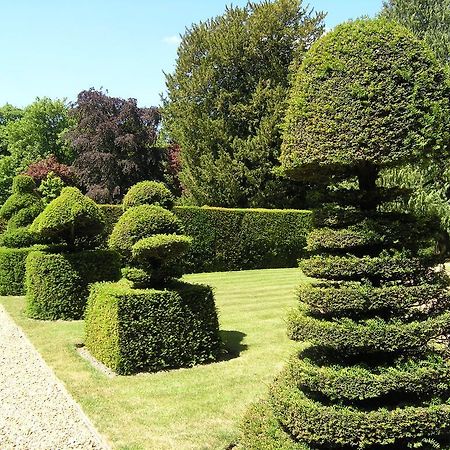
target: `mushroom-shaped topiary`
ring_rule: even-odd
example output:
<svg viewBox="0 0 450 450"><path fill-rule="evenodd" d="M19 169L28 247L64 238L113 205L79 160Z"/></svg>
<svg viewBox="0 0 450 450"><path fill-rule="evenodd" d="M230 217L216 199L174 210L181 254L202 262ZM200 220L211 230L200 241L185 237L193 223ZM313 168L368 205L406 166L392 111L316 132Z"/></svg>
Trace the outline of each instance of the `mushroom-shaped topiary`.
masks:
<svg viewBox="0 0 450 450"><path fill-rule="evenodd" d="M94 201L85 196L77 188L67 187L62 190L60 195L49 203L45 209L34 221L30 227L30 231L48 240L51 245L45 248L31 252L27 258L26 267L26 312L29 317L46 320L63 319L82 319L91 283L103 281L114 281L120 278L121 261L117 252L98 248L105 221L102 211Z"/></svg>
<svg viewBox="0 0 450 450"><path fill-rule="evenodd" d="M102 211L95 202L82 194L77 188L71 187L66 187L62 191L59 197L53 200L45 209L34 221L30 227L30 230L44 237L49 238L55 243L65 243L71 249L79 248L77 249L89 248L102 232L105 225L105 220Z"/></svg>
<svg viewBox="0 0 450 450"><path fill-rule="evenodd" d="M340 26L319 40L302 63L292 93L285 132L282 161L289 176L322 182L333 175L359 177L359 189L341 189L335 185L323 208L314 214L314 230L307 238L307 248L313 254L299 264L304 274L319 279L298 292L299 307L288 316L288 331L290 338L304 343L303 351L295 356L271 387L269 398L252 408L244 422L241 449L346 449L388 450L413 448L450 449L450 373L448 337L450 326L449 278L439 265L443 259L428 246L434 231L430 224L421 224L411 215L396 211L384 202L403 195L401 191L384 192L377 187L377 174L381 168L446 152L449 146L450 90L446 76L429 50L401 26L382 20L357 20Z"/></svg>
<svg viewBox="0 0 450 450"><path fill-rule="evenodd" d="M446 76L429 49L404 28L386 20L358 20L340 26L320 39L307 54L295 79L287 112L281 160L286 174L295 179L316 181L322 176L344 174L375 177L378 169L439 154L448 137L450 91Z"/></svg>
<svg viewBox="0 0 450 450"><path fill-rule="evenodd" d="M172 209L174 198L170 191L163 183L154 181L143 181L132 186L124 197L123 202L123 208L125 211L129 208L146 204L152 204L161 206L168 209Z"/></svg>

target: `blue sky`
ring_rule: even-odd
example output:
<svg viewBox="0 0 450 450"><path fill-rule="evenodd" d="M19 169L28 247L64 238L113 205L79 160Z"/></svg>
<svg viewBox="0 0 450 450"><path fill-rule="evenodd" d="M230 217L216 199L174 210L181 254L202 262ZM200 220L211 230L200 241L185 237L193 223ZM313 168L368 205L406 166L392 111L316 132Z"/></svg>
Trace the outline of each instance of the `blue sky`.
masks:
<svg viewBox="0 0 450 450"><path fill-rule="evenodd" d="M2 47L0 58L0 105L7 102L22 107L32 102L37 96L75 100L77 93L90 87L107 89L110 95L128 98L136 98L142 107L159 104L159 95L165 88L163 71L170 72L174 67L179 36L191 24L222 13L230 1L218 0L16 0L0 0L2 23L0 27L0 40ZM311 0L308 4L316 9L329 12L325 23L329 29L343 21L363 15L373 15L381 8L382 0ZM245 5L247 0L233 0L233 5Z"/></svg>

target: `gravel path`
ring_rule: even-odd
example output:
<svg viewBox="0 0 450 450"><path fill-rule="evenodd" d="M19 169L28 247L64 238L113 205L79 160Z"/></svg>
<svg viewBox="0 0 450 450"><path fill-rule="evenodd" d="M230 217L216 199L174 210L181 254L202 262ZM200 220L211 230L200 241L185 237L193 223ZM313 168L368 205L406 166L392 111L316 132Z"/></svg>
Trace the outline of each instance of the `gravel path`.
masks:
<svg viewBox="0 0 450 450"><path fill-rule="evenodd" d="M48 367L29 341L0 305L0 450L19 449L29 450L52 449L108 449L109 447L102 439L80 408L70 396L62 384Z"/></svg>

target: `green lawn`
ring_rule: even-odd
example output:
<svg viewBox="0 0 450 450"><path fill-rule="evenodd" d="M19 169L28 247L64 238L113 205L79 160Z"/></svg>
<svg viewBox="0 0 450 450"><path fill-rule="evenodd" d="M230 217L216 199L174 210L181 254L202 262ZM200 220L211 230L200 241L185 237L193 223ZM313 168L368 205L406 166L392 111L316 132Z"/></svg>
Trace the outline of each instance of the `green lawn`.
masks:
<svg viewBox="0 0 450 450"><path fill-rule="evenodd" d="M17 297L2 297L0 301L26 333L48 363L101 432L116 449L222 449L235 440L240 417L250 403L262 395L296 345L287 339L284 320L287 310L295 304L295 287L307 280L296 268L252 271L188 275L186 280L211 284L215 289L223 339L239 356L223 362L187 369L125 377L108 378L94 369L78 355L75 346L83 341L83 322L42 322L23 318L24 299Z"/></svg>

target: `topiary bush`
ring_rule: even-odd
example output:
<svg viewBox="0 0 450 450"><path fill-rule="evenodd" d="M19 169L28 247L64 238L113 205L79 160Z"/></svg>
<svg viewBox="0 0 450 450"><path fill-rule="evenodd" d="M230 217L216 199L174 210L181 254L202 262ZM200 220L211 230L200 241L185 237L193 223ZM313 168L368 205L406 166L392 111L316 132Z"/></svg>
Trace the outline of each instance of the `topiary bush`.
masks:
<svg viewBox="0 0 450 450"><path fill-rule="evenodd" d="M178 282L169 286L163 290L146 289L142 290L132 289L125 285L105 283L97 284L92 291L88 301L85 319L86 326L85 343L95 357L119 374L130 374L140 371L156 371L173 368L187 367L216 360L220 354L221 346L218 330L218 322L212 290L208 286L192 285Z"/></svg>
<svg viewBox="0 0 450 450"><path fill-rule="evenodd" d="M26 296L27 306L26 311L29 317L46 320L65 319L81 319L83 314L89 292L88 288L91 283L102 281L114 281L120 278L121 261L118 254L111 250L96 250L105 224L103 214L97 205L75 188L68 187L63 189L59 197L53 200L35 220L29 230L52 244L44 251L32 251L26 260Z"/></svg>
<svg viewBox="0 0 450 450"><path fill-rule="evenodd" d="M124 211L132 207L150 204L158 205L167 209L172 209L174 201L174 197L168 188L163 183L154 181L143 181L136 184L129 189L123 200L123 207Z"/></svg>
<svg viewBox="0 0 450 450"><path fill-rule="evenodd" d="M328 175L358 175L362 166L387 167L440 154L448 136L449 115L448 84L446 75L428 48L404 28L386 20L374 21L360 20L338 26L334 31L325 35L314 45L303 61L294 81L285 123L281 160L286 174L293 178L317 180Z"/></svg>
<svg viewBox="0 0 450 450"><path fill-rule="evenodd" d="M42 320L71 319L75 320L82 319L89 293L88 288L90 284L100 281L117 281L121 275L120 269L121 265L119 256L116 252L109 250L86 250L81 252L63 253L55 253L40 251L31 251L26 260L26 297L27 303L26 312L29 317Z"/></svg>
<svg viewBox="0 0 450 450"><path fill-rule="evenodd" d="M7 221L7 229L14 229L28 226L32 223L35 217L43 210L44 206L40 197L36 192L36 186L33 179L26 175L18 175L13 180L12 194L0 208L0 218Z"/></svg>
<svg viewBox="0 0 450 450"><path fill-rule="evenodd" d="M12 194L6 201L0 209L0 295L22 295L24 291L25 259L30 250L33 245L44 242L37 234L29 230L29 226L35 218L43 209L43 203L36 191L36 186L33 179L26 175L18 175L13 180Z"/></svg>
<svg viewBox="0 0 450 450"><path fill-rule="evenodd" d="M179 233L183 230L180 220L171 212L159 206L153 205L141 205L127 210L120 218L114 228L109 239L109 243L110 247L124 253L124 256L130 256L134 244L144 238L157 234L161 234L168 233L168 234Z"/></svg>
<svg viewBox="0 0 450 450"><path fill-rule="evenodd" d="M124 275L128 280L133 282L136 288L143 288L153 286L160 286L170 278L182 275L180 266L173 261L188 250L191 240L184 236L176 235L182 232L181 222L173 213L157 205L140 205L129 209L122 215L114 228L109 240L109 246L120 253L128 265L125 270Z"/></svg>
<svg viewBox="0 0 450 450"><path fill-rule="evenodd" d="M422 223L407 213L400 218L382 189L377 188L378 173L384 167L431 156L448 145L449 85L443 72L427 48L401 26L381 20L359 20L339 26L316 43L302 65L292 92L283 147L283 162L286 172L293 177L307 177L320 183L334 185L323 207L314 212L313 222L318 228L306 238L310 256L299 263L305 274L319 280L299 289L299 306L288 316L288 334L291 339L304 343L304 349L295 355L270 388L268 398L251 409L243 422L240 447L246 449L367 449L388 450L413 448L450 449L450 363L448 359L448 336L450 328L450 280L442 266L443 258L431 244L438 232L432 220ZM332 176L357 178L359 189L343 189Z"/></svg>
<svg viewBox="0 0 450 450"><path fill-rule="evenodd" d="M25 263L28 255L32 249L30 248L8 248L0 247L0 295L23 295L25 291L24 281L25 277Z"/></svg>
<svg viewBox="0 0 450 450"><path fill-rule="evenodd" d="M50 239L55 243L63 242L71 249L80 249L92 247L103 231L105 226L105 220L102 212L95 202L82 194L77 188L71 187L66 187L61 192L60 196L50 202L43 212L34 220L29 229L43 237Z"/></svg>
<svg viewBox="0 0 450 450"><path fill-rule="evenodd" d="M215 360L220 356L221 348L217 315L212 290L205 286L195 286L175 281L182 273L176 260L189 249L191 238L182 234L181 221L170 211L158 205L142 204L128 207L116 224L109 239L110 248L120 253L127 265L122 271L124 279L119 283L97 285L91 293L86 314L85 340L87 348L97 358L117 373L128 374L140 371L155 371L169 368L184 367Z"/></svg>

